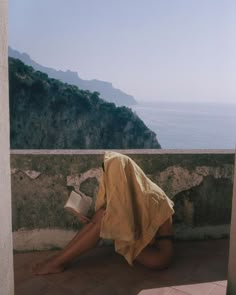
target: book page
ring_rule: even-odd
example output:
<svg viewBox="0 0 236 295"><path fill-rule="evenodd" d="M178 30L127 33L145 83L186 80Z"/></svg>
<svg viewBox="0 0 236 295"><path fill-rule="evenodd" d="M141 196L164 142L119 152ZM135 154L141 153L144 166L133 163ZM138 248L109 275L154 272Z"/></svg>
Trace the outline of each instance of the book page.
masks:
<svg viewBox="0 0 236 295"><path fill-rule="evenodd" d="M77 193L79 192L72 191L64 207L64 208L69 209L73 209L69 211L74 211L78 213L79 214L86 216L89 210L92 203L92 198L85 196L87 195Z"/></svg>

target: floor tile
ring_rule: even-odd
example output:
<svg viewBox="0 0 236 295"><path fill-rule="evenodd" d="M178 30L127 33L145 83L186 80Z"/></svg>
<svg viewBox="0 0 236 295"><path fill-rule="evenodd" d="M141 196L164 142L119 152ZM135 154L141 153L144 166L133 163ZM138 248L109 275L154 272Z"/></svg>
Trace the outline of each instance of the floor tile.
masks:
<svg viewBox="0 0 236 295"><path fill-rule="evenodd" d="M188 293L178 290L174 288L169 287L167 288L160 288L145 290L141 291L138 295L189 295Z"/></svg>
<svg viewBox="0 0 236 295"><path fill-rule="evenodd" d="M222 280L224 281L219 281L213 282L216 284L222 286L226 288L227 286L227 280Z"/></svg>
<svg viewBox="0 0 236 295"><path fill-rule="evenodd" d="M176 290L182 291L188 294L195 295L209 295L211 291L215 288L215 285L212 283L200 283L198 284L192 284L188 285L188 284L180 286L175 286L174 289L178 289Z"/></svg>
<svg viewBox="0 0 236 295"><path fill-rule="evenodd" d="M170 295L170 293L172 290L171 288L167 287L167 288L165 287L163 288L159 288L143 290L139 293L137 294L140 295Z"/></svg>
<svg viewBox="0 0 236 295"><path fill-rule="evenodd" d="M226 295L226 287L224 286L219 286L219 285L215 287L209 294L210 295Z"/></svg>

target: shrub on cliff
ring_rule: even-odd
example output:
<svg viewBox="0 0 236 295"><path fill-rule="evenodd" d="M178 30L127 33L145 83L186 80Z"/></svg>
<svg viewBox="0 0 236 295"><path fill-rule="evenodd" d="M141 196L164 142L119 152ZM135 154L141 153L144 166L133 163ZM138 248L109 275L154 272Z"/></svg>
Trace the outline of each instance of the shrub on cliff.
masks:
<svg viewBox="0 0 236 295"><path fill-rule="evenodd" d="M145 126L145 125L132 110L126 107L117 107L112 103L108 103L99 98L99 93L80 90L77 86L66 84L54 79L48 78L47 74L35 70L31 67L27 66L17 59L9 58L10 113L11 148L24 149L97 149L118 148L116 149L149 148L161 148L154 133Z"/></svg>

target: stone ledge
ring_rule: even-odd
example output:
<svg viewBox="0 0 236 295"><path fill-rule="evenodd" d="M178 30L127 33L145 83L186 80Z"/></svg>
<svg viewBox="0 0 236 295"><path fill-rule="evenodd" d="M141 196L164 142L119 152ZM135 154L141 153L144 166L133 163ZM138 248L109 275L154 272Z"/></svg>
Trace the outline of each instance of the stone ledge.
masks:
<svg viewBox="0 0 236 295"><path fill-rule="evenodd" d="M234 154L236 150L230 149L191 149L187 150L179 149L142 149L116 150L112 149L112 151L115 151L120 153L129 154ZM31 155L99 155L104 154L105 150L87 150L89 149L84 150L80 149L81 150L70 150L72 149L64 150L59 149L57 150L50 150L44 149L40 150L34 149L35 150L25 149L11 149L10 153L13 155L22 155L26 154Z"/></svg>

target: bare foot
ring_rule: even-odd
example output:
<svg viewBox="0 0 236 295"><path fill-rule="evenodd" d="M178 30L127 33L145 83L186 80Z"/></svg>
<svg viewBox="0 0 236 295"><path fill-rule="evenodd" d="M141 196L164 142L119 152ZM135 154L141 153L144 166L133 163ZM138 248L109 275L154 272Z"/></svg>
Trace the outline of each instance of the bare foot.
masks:
<svg viewBox="0 0 236 295"><path fill-rule="evenodd" d="M36 275L41 275L54 274L58 273L63 272L65 268L64 266L55 264L51 258L50 260L44 261L46 262L39 263L34 266L33 265L32 272Z"/></svg>

